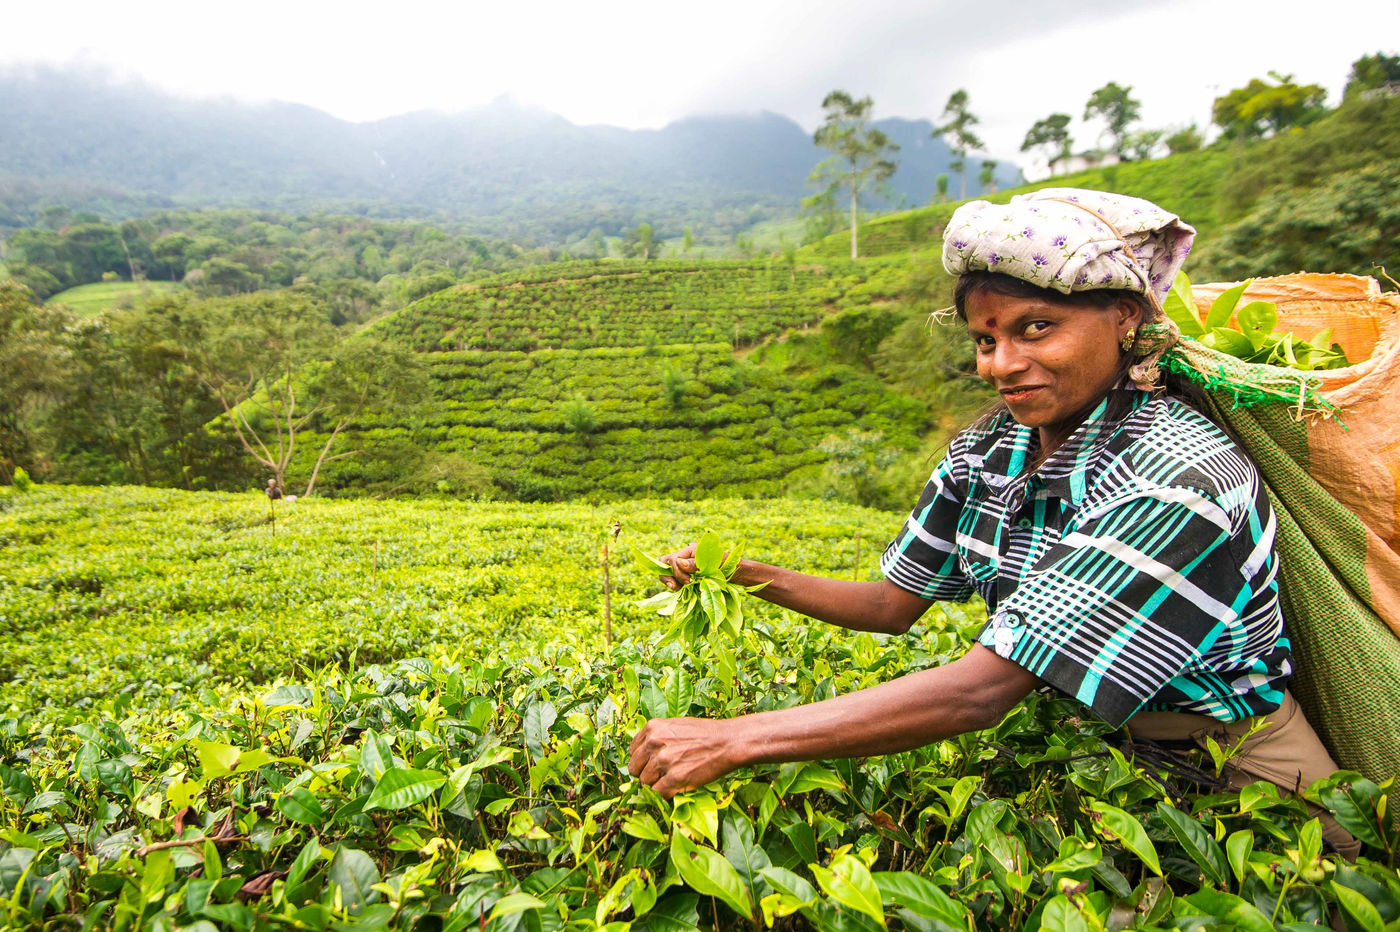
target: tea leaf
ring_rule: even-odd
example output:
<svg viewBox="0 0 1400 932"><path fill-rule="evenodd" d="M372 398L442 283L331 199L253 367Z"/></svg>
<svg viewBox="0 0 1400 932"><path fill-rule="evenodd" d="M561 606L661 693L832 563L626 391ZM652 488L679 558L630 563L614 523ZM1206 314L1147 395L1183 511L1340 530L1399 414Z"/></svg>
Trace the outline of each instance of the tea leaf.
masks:
<svg viewBox="0 0 1400 932"><path fill-rule="evenodd" d="M704 846L697 846L679 832L673 832L671 842L671 861L686 884L702 895L715 896L747 919L753 919L753 905L747 888L737 871L719 852Z"/></svg>
<svg viewBox="0 0 1400 932"><path fill-rule="evenodd" d="M1109 804L1095 800L1090 805L1090 809L1098 814L1101 818L1095 821L1095 828L1112 840L1117 840L1140 859L1156 874L1161 876L1162 872L1155 848L1140 822L1130 814Z"/></svg>
<svg viewBox="0 0 1400 932"><path fill-rule="evenodd" d="M1209 330L1226 326L1244 292L1253 281L1246 280L1222 292L1213 302L1204 323L1205 329Z"/></svg>
<svg viewBox="0 0 1400 932"><path fill-rule="evenodd" d="M446 782L446 776L439 772L426 771L395 767L384 773L364 806L364 810L380 809L391 810L407 808L428 798L435 790Z"/></svg>

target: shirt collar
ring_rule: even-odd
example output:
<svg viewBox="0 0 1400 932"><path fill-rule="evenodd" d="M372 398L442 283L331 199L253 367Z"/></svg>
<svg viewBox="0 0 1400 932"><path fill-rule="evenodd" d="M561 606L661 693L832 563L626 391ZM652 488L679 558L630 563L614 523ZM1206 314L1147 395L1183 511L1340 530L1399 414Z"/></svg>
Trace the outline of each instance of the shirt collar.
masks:
<svg viewBox="0 0 1400 932"><path fill-rule="evenodd" d="M1009 512L1019 509L1031 494L1043 490L1045 495L1060 498L1078 507L1086 491L1086 477L1127 417L1150 399L1150 394L1124 382L1114 387L1090 412L1063 443L1032 473L1029 468L1039 456L1039 431L1019 424L1007 414L1003 430L994 432L989 438L995 440L983 455L983 476L995 490L994 494L1005 502Z"/></svg>

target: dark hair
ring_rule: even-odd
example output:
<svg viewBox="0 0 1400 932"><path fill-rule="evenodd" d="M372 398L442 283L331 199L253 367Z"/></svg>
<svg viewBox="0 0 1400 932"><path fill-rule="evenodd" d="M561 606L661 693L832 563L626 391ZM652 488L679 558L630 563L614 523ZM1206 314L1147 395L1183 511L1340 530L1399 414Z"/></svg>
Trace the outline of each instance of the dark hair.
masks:
<svg viewBox="0 0 1400 932"><path fill-rule="evenodd" d="M1102 309L1111 307L1122 300L1128 300L1138 307L1143 321L1151 318L1154 308L1142 293L1124 289L1095 289L1066 294L1053 289L1046 289L1007 274L978 270L964 273L958 277L954 292L954 307L959 317L966 321L966 305L971 295L984 292L1008 297L1040 299L1052 304L1068 306L1090 306Z"/></svg>

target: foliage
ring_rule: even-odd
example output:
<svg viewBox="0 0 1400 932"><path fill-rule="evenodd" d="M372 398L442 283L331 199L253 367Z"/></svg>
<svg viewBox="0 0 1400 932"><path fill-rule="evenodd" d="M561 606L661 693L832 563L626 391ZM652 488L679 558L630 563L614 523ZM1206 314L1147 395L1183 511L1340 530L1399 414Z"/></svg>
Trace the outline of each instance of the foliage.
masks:
<svg viewBox="0 0 1400 932"><path fill-rule="evenodd" d="M1215 100L1212 109L1212 121L1220 126L1227 138L1257 139L1275 134L1286 128L1306 124L1323 115L1326 89L1319 85L1297 85L1291 76L1270 71L1268 82L1255 77L1244 87L1234 89Z"/></svg>
<svg viewBox="0 0 1400 932"><path fill-rule="evenodd" d="M1226 290L1215 299L1205 319L1201 319L1193 299L1188 276L1179 272L1164 304L1164 310L1185 337L1198 340L1205 346L1247 362L1287 367L1305 371L1346 367L1349 363L1339 345L1331 342L1331 329L1324 330L1307 341L1295 338L1291 333L1277 333L1274 329L1278 322L1277 307L1271 302L1255 301L1241 307L1239 303L1251 280L1246 280Z"/></svg>
<svg viewBox="0 0 1400 932"><path fill-rule="evenodd" d="M1121 86L1112 81L1094 91L1086 104L1083 119L1087 120L1098 118L1103 120L1105 129L1112 141L1110 150L1122 158L1126 153L1126 132L1128 126L1139 119L1141 102L1131 96L1131 86Z"/></svg>
<svg viewBox="0 0 1400 932"><path fill-rule="evenodd" d="M1394 160L1336 174L1319 187L1302 191L1282 187L1260 199L1249 213L1221 229L1203 250L1199 261L1221 279L1230 280L1250 275L1284 275L1301 269L1371 275L1400 266L1400 170Z"/></svg>
<svg viewBox="0 0 1400 932"><path fill-rule="evenodd" d="M1202 792L1119 742L1072 700L1035 692L994 728L885 758L755 767L668 802L625 776L628 741L648 717L728 716L817 700L950 660L966 650L981 613L938 606L908 635L878 637L801 624L762 604L735 644L733 676L721 676L713 655L657 646L639 618L637 636L607 651L598 639L596 596L554 545L523 561L519 552L551 524L581 553L594 553L601 514L577 510L453 506L446 521L425 506L313 503L285 510L286 540L257 527L223 535L198 519L259 510L253 497L78 489L59 496L42 491L0 514L0 534L50 529L21 573L43 572L64 551L71 565L131 574L76 546L92 533L74 513L142 504L133 514L148 531L182 508L200 553L165 542L140 571L195 596L202 564L248 559L248 533L297 567L285 576L274 559L259 566L302 589L226 574L224 584L283 601L297 620L322 589L358 613L355 599L425 598L421 565L430 546L457 557L429 577L442 589L475 587L450 610L405 610L349 630L370 639L416 624L374 663L335 633L284 620L248 658L261 666L266 682L230 688L128 636L128 650L94 655L93 706L40 705L11 683L26 705L0 720L0 904L9 926L324 928L335 926L592 932L810 926L826 932L878 932L883 928L1296 928L1341 912L1359 928L1378 929L1400 918L1395 838L1382 815L1396 804L1394 788L1341 772L1307 792L1370 846L1354 866L1326 852L1313 814L1266 783L1227 793ZM742 519L801 564L833 565L852 530L773 503ZM341 548L316 539L348 520L354 534L385 533L385 576L327 576L346 566ZM452 545L463 518L485 533L485 552L468 556ZM331 650L342 662L298 669L292 650ZM8 583L0 596L33 612L29 586ZM71 604L101 605L113 595L65 589ZM120 668L149 649L150 680ZM186 638L206 636L193 616L180 624ZM521 622L551 635L532 643ZM107 640L107 619L87 634ZM555 585L521 593L546 575ZM233 610L258 619L253 603Z"/></svg>
<svg viewBox="0 0 1400 932"><path fill-rule="evenodd" d="M112 308L129 309L157 294L168 294L178 287L172 282L144 281L133 282L108 281L69 288L49 298L47 303L63 305L82 317L90 317Z"/></svg>
<svg viewBox="0 0 1400 932"><path fill-rule="evenodd" d="M1071 120L1070 114L1054 113L1049 116L1036 122L1028 131L1019 150L1025 152L1037 147L1044 147L1049 169L1053 175L1055 164L1070 155L1072 140L1067 128Z"/></svg>
<svg viewBox="0 0 1400 932"><path fill-rule="evenodd" d="M1376 165L1384 166L1400 160L1400 96L1382 95L1371 98L1360 96L1345 101L1334 112L1296 131L1284 133L1246 147L1248 157L1231 159L1231 167L1218 182L1221 221L1233 222L1252 212L1261 198L1272 191L1283 194L1286 189L1323 189L1334 176Z"/></svg>
<svg viewBox="0 0 1400 932"><path fill-rule="evenodd" d="M20 493L26 493L30 491L34 488L34 482L23 467L16 467L13 474L12 483L14 490Z"/></svg>
<svg viewBox="0 0 1400 932"><path fill-rule="evenodd" d="M26 228L10 232L4 244L9 273L44 298L79 285L102 281L105 273L116 273L130 290L138 278L149 280L143 288L184 281L206 295L232 294L261 289L293 287L314 293L347 320L362 320L382 304L397 306L483 270L497 271L552 257L548 252L531 254L509 244L420 221L390 221L321 213L294 216L270 211L236 210L166 211L113 224L96 219L52 229Z"/></svg>
<svg viewBox="0 0 1400 932"><path fill-rule="evenodd" d="M1348 98L1391 85L1400 85L1400 55L1378 53L1362 56L1352 64L1344 90L1344 97Z"/></svg>
<svg viewBox="0 0 1400 932"><path fill-rule="evenodd" d="M845 91L833 90L823 100L824 121L814 133L814 143L833 152L832 157L818 164L808 181L821 189L819 195L803 203L808 209L833 204L838 193L845 190L849 197L850 233L850 259L855 260L858 254L857 232L858 220L857 213L862 194L880 190L885 181L895 173L896 164L891 157L899 148L880 130L868 125L873 104L869 96L856 101Z"/></svg>
<svg viewBox="0 0 1400 932"><path fill-rule="evenodd" d="M1163 141L1171 155L1198 151L1204 143L1204 137L1194 122L1188 126L1177 129L1168 134Z"/></svg>
<svg viewBox="0 0 1400 932"><path fill-rule="evenodd" d="M731 580L741 558L738 551L724 546L716 534L706 531L699 539L694 553L695 570L684 584L675 589L667 589L637 603L639 607L654 608L657 614L672 620L658 643L662 645L676 640L693 647L709 636L715 655L725 658L728 668L733 669L733 657L724 642L739 640L743 629L743 595L763 589L766 583L747 587L734 584ZM644 577L673 575L672 567L633 547L634 557Z"/></svg>
<svg viewBox="0 0 1400 932"><path fill-rule="evenodd" d="M1165 131L1159 130L1142 129L1127 133L1123 141L1123 150L1128 157L1134 160L1144 160L1151 159L1162 141Z"/></svg>
<svg viewBox="0 0 1400 932"><path fill-rule="evenodd" d="M960 180L960 198L966 198L967 157L970 150L984 148L984 143L971 128L981 121L968 110L969 95L965 89L958 89L951 94L942 113L945 122L935 127L932 134L934 138L946 138L956 158L950 163L950 169L959 173Z"/></svg>
<svg viewBox="0 0 1400 932"><path fill-rule="evenodd" d="M658 257L660 248L650 223L641 223L637 227L627 230L623 235L620 248L622 256L626 258L639 258L645 260Z"/></svg>

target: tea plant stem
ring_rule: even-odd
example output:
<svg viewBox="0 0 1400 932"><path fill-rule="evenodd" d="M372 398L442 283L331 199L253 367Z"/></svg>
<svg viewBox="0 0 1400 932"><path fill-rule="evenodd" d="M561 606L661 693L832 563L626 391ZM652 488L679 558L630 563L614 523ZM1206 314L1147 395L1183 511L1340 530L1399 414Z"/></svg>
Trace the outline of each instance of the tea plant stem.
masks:
<svg viewBox="0 0 1400 932"><path fill-rule="evenodd" d="M175 848L199 846L209 841L219 844L246 841L248 836L234 835L235 836L212 837L205 836L189 839L158 842L138 848L134 854L138 857L144 857L153 852Z"/></svg>
<svg viewBox="0 0 1400 932"><path fill-rule="evenodd" d="M612 644L612 622L611 599L610 566L609 544L605 541L602 548L604 613L604 633L605 645L610 651Z"/></svg>

